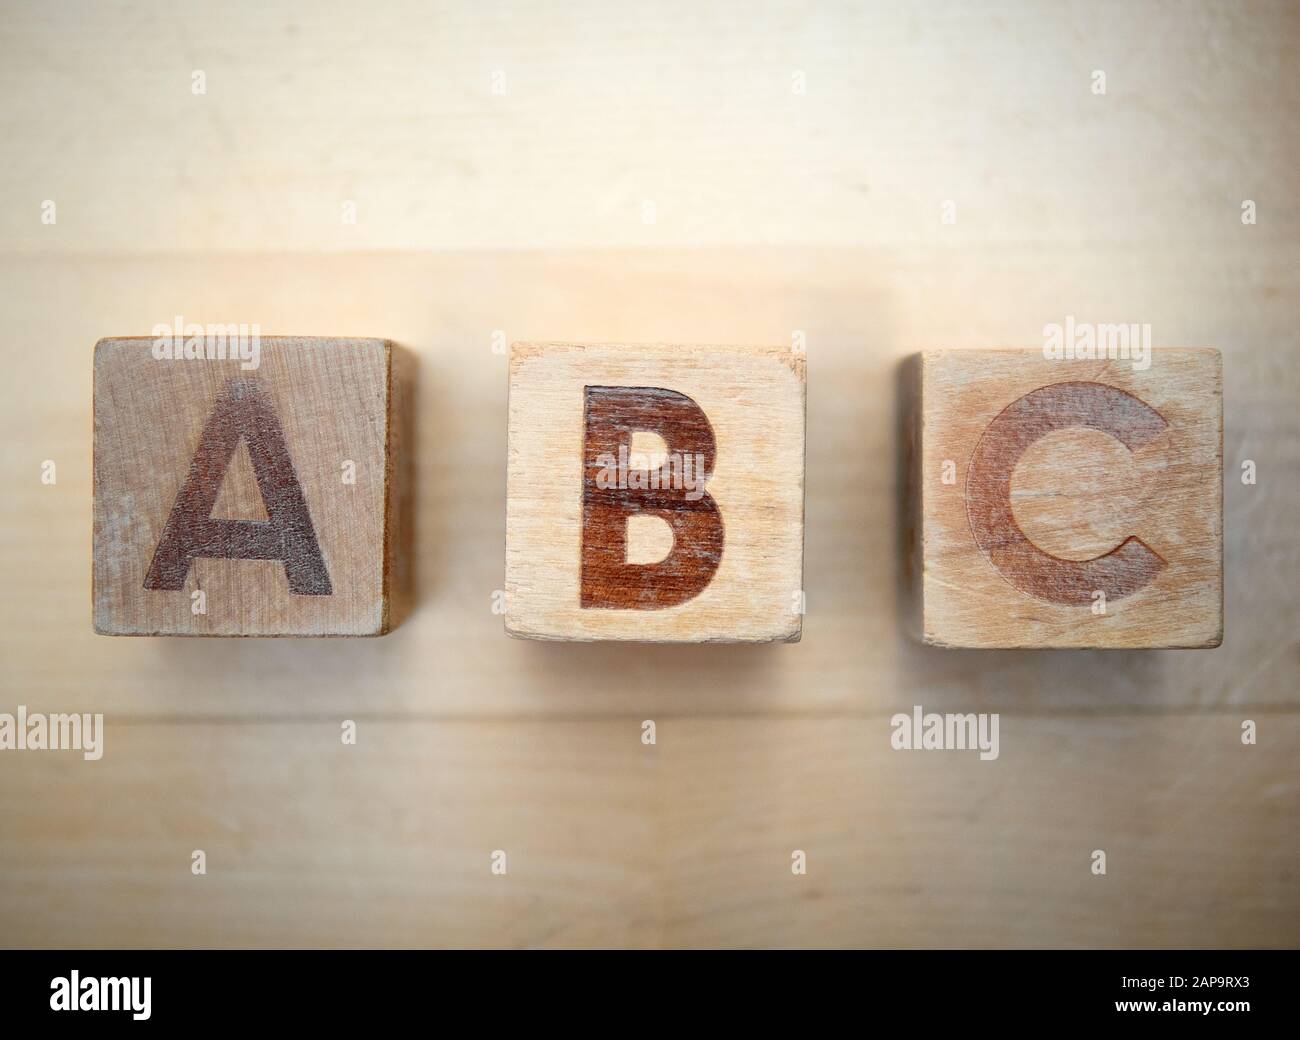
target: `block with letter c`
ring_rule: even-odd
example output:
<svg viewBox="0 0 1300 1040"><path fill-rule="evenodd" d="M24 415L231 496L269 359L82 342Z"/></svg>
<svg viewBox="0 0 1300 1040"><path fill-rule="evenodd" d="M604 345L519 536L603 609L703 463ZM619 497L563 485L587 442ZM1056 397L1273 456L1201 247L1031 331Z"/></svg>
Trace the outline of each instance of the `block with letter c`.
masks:
<svg viewBox="0 0 1300 1040"><path fill-rule="evenodd" d="M929 644L969 648L1206 648L1222 641L1222 387L1220 354L1213 350L1153 350L1142 368L1125 359L1050 359L1038 350L942 350L919 355L907 365L908 451L907 591L916 635Z"/></svg>

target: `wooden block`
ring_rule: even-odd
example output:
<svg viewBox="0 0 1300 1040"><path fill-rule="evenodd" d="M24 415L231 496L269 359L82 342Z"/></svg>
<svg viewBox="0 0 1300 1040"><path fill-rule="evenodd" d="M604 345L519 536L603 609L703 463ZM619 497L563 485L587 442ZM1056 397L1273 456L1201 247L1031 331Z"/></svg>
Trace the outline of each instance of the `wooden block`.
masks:
<svg viewBox="0 0 1300 1040"><path fill-rule="evenodd" d="M974 648L1206 648L1222 641L1222 387L1220 354L1214 350L1153 350L1144 369L1132 360L1049 360L1041 350L947 350L926 353L911 361L904 396L918 408L912 422L909 547L912 615L917 634L928 644Z"/></svg>
<svg viewBox="0 0 1300 1040"><path fill-rule="evenodd" d="M510 361L507 508L506 628L514 636L544 639L676 642L743 642L796 641L801 635L805 377L804 358L788 349L759 347L546 344L514 344Z"/></svg>
<svg viewBox="0 0 1300 1040"><path fill-rule="evenodd" d="M261 338L257 361L228 356L225 341L216 356L166 357L162 342L143 337L100 340L94 358L94 500L93 613L96 632L113 635L311 636L384 634L391 628L402 584L398 552L404 508L399 496L401 353L381 339Z"/></svg>

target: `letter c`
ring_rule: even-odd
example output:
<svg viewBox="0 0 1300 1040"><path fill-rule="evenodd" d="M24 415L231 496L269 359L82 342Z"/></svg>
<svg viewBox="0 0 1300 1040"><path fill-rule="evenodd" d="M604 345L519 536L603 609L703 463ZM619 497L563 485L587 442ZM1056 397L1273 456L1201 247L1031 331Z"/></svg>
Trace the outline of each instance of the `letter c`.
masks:
<svg viewBox="0 0 1300 1040"><path fill-rule="evenodd" d="M1022 531L1014 518L1010 496L1011 475L1024 452L1041 437L1058 430L1081 425L1110 435L1135 452L1159 436L1168 425L1164 418L1142 400L1120 389L1099 383L1078 381L1053 384L1034 391L1014 401L989 423L976 446L967 471L966 500L970 527L976 544L1009 583L1026 593L1053 602L1072 605L1090 605L1094 591L1102 590L1110 601L1131 594L1149 584L1168 563L1140 539L1132 535L1105 554L1083 561L1065 560L1039 549Z"/></svg>

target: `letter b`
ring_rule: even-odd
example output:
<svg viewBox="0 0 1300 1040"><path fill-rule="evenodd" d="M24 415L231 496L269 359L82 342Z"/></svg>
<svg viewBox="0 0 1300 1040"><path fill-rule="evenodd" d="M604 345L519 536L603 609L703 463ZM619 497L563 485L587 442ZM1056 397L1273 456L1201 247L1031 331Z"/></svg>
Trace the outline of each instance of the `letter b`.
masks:
<svg viewBox="0 0 1300 1040"><path fill-rule="evenodd" d="M697 596L709 583L720 565L724 541L724 524L715 500L701 488L714 468L717 452L713 431L702 409L691 398L671 390L649 387L586 386L584 416L583 503L580 587L582 607L651 610L677 605ZM651 565L626 562L628 519L637 514L655 515L667 522L673 533L673 547L665 558ZM632 436L637 430L657 433L667 445L668 457L656 472L627 471ZM598 479L607 469L610 458L620 463L616 481Z"/></svg>

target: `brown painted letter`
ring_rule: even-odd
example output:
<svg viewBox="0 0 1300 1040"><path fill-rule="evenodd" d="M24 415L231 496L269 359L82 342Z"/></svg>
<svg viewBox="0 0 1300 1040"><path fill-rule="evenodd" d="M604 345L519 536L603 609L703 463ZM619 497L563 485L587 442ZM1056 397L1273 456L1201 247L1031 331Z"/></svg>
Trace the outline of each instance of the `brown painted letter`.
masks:
<svg viewBox="0 0 1300 1040"><path fill-rule="evenodd" d="M144 583L146 590L182 590L193 558L283 560L291 592L301 595L332 595L332 587L278 418L262 385L256 379L232 378L225 384L204 427L187 478L176 499ZM269 521L215 519L211 515L226 472L242 437L245 441Z"/></svg>
<svg viewBox="0 0 1300 1040"><path fill-rule="evenodd" d="M702 409L688 396L660 388L589 386L585 388L585 424L581 566L581 607L588 608L658 609L679 604L695 596L707 586L720 564L725 530L716 501L702 489L716 459L715 435ZM654 564L626 563L628 517L640 513L661 517L671 526L675 544L667 557ZM654 432L664 439L670 457L656 474L636 470L635 479L610 485L608 463L629 451L634 430ZM703 461L693 476L694 493L672 479L673 457Z"/></svg>
<svg viewBox="0 0 1300 1040"><path fill-rule="evenodd" d="M1094 591L1100 590L1111 600L1130 594L1151 582L1167 562L1137 537L1131 536L1106 554L1083 561L1064 560L1042 551L1025 536L1014 519L1010 497L1011 475L1026 448L1050 432L1075 426L1088 427L1112 436L1133 452L1151 442L1168 425L1162 416L1140 399L1115 387L1091 382L1064 382L1037 389L1013 402L990 423L977 443L969 466L966 487L968 517L975 542L1008 581L1022 591L1053 602L1075 605L1089 605Z"/></svg>

